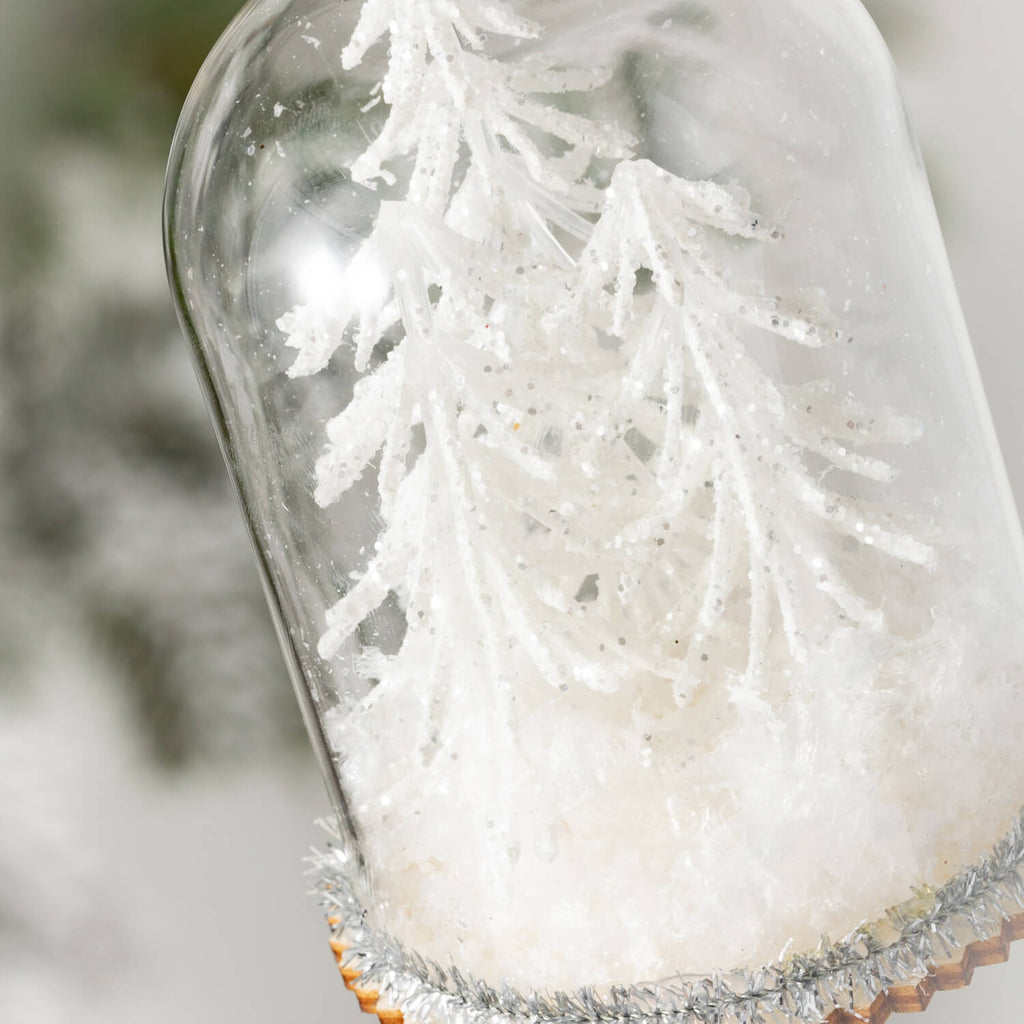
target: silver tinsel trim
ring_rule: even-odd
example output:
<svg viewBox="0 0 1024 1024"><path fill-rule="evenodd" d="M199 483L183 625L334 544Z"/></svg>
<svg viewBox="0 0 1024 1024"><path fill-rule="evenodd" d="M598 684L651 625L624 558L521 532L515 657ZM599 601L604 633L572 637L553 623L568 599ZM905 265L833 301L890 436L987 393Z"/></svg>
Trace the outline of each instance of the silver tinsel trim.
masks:
<svg viewBox="0 0 1024 1024"><path fill-rule="evenodd" d="M850 1010L870 1004L881 991L923 979L933 964L945 962L971 942L998 935L1005 920L1024 906L1024 810L1009 833L996 844L991 855L957 875L938 890L919 891L913 900L890 911L883 921L857 929L839 943L823 939L814 953L794 955L756 970L744 969L701 977L681 977L669 983L612 987L601 991L587 986L573 993L523 994L507 984L497 989L451 966L446 968L424 958L368 923L368 914L357 897L350 874L354 859L340 843L313 857L313 874L326 907L341 919L338 931L349 945L343 962L361 973L360 987L380 990L382 1004L401 1010L410 1024L662 1024L765 1024L822 1021L835 1007Z"/></svg>

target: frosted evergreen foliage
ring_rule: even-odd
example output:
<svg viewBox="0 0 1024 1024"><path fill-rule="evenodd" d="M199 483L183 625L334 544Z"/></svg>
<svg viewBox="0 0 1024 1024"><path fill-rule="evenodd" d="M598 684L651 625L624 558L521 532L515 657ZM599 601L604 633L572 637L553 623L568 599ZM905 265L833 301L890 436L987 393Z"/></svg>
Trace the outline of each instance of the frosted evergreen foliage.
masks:
<svg viewBox="0 0 1024 1024"><path fill-rule="evenodd" d="M388 47L387 73L367 102L387 105L384 127L350 168L357 184L386 192L373 228L327 297L282 316L296 378L323 370L341 346L351 348L360 378L346 407L327 426L327 446L316 465L316 501L326 509L356 487L379 498L380 531L366 564L328 614L318 652L373 685L330 723L386 925L415 949L488 977L554 987L771 961L788 940L806 949L905 899L909 887L978 852L942 830L977 799L967 781L935 812L918 772L887 772L886 737L908 758L941 757L935 738L961 715L965 637L933 582L944 557L941 531L889 499L899 454L921 438L922 424L892 408L872 407L831 379L796 379L784 369L788 351L841 349L850 340L819 289L777 296L758 282L764 251L786 244L783 227L762 219L742 185L683 179L634 154L634 139L593 114L615 69L562 67L530 48L542 29L499 2L368 0L341 62L357 68L373 47ZM388 603L402 610L401 639L390 648L366 642L368 618ZM524 41L518 60L489 58L488 36ZM970 742L985 751L992 741L981 726ZM1008 823L984 820L989 837Z"/></svg>

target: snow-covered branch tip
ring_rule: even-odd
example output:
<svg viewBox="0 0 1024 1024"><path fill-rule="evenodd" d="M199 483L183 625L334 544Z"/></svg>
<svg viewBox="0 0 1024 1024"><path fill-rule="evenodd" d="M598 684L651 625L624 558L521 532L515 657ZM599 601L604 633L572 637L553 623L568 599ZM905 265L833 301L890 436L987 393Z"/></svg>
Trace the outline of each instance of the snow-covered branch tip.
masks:
<svg viewBox="0 0 1024 1024"><path fill-rule="evenodd" d="M534 52L517 62L489 58L486 34L536 40L541 28L488 0L368 0L342 61L354 68L388 35L391 45L380 93L388 108L382 130L351 168L356 182L394 184L399 160L412 156L405 199L388 201L321 309L297 307L278 323L298 353L291 375L319 372L345 346L361 376L348 406L327 425L328 446L316 466L316 501L328 507L368 474L375 474L384 524L365 572L329 613L321 654L334 657L381 602L396 594L409 626L399 652L376 658L382 685L417 685L426 647L450 666L466 658L506 688L510 643L516 672L562 687L569 679L605 691L655 678L684 706L709 682L740 676L755 693L784 658L802 659L810 644L833 628L887 629L884 614L863 592L859 553L869 548L913 570L935 565L935 546L918 536L927 526L823 481L822 465L877 486L882 497L898 471L879 451L914 443L921 427L893 410L867 408L820 379L797 386L779 384L748 352L754 335L805 348L824 348L845 337L821 292L809 287L784 297L733 280L729 253L783 244L780 228L762 221L743 187L676 177L647 159L632 159L633 139L576 103L572 113L557 106L558 95L585 95L611 82L616 69L567 69ZM467 628L497 648L465 653ZM595 159L606 162L608 186L600 190L589 174Z"/></svg>

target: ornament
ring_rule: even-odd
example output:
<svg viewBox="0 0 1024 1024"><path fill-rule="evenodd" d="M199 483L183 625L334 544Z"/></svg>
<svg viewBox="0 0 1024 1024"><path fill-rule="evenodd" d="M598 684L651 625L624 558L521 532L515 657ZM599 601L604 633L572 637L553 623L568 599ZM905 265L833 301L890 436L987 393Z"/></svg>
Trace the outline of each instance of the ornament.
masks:
<svg viewBox="0 0 1024 1024"><path fill-rule="evenodd" d="M670 1014L679 1020L819 1019L836 1007L860 1007L976 940L990 940L1019 909L1024 770L1015 754L1022 719L1021 538L920 164L883 42L854 0L763 0L503 3L496 0L277 1L247 5L206 63L183 114L169 173L167 236L173 286L245 511L301 703L338 812L338 842L318 864L352 963L414 1024L520 1018L589 1021Z"/></svg>

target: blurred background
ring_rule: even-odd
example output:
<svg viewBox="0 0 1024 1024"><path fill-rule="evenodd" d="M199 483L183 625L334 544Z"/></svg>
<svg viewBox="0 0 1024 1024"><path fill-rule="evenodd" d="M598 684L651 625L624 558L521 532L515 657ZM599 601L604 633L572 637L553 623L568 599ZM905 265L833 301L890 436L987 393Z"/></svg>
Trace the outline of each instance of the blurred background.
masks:
<svg viewBox="0 0 1024 1024"><path fill-rule="evenodd" d="M320 837L312 822L328 808L260 593L250 551L168 297L159 236L163 168L177 114L200 61L239 6L229 0L0 0L0 664L0 1019L7 1024L356 1021L355 1003L337 980L317 902L307 895L301 858ZM1024 355L1020 347L1021 239L1024 227L1020 190L1023 8L1000 0L871 0L869 6L893 49L922 142L961 295L1019 504L1024 505ZM1024 999L1024 972L1012 964L980 972L971 991L938 996L927 1017L933 1024L1018 1022Z"/></svg>

